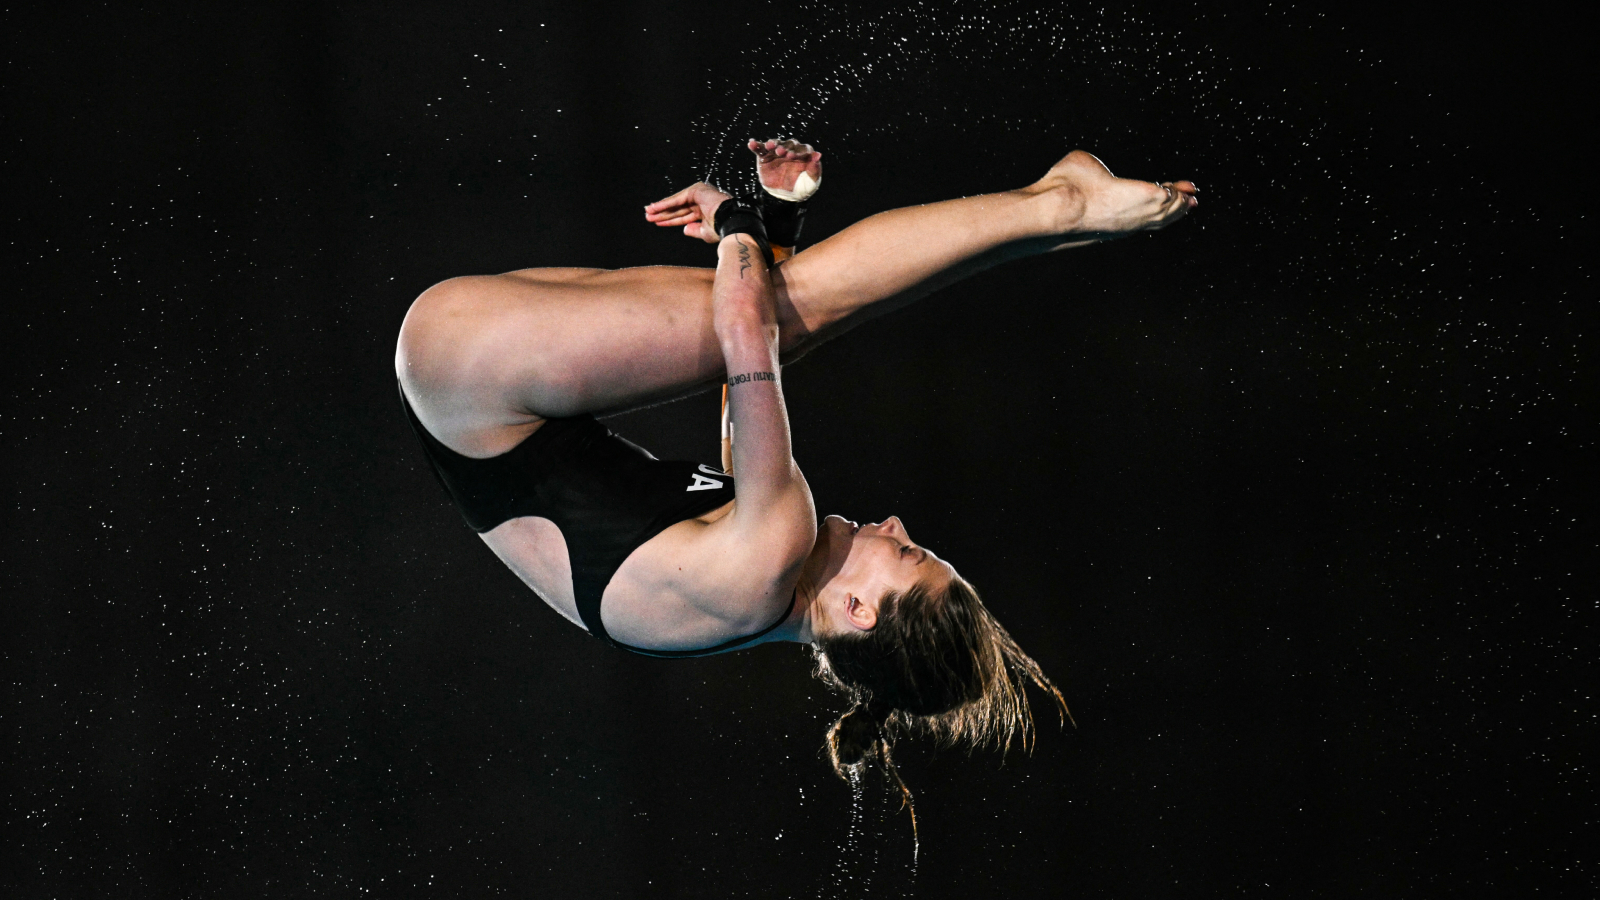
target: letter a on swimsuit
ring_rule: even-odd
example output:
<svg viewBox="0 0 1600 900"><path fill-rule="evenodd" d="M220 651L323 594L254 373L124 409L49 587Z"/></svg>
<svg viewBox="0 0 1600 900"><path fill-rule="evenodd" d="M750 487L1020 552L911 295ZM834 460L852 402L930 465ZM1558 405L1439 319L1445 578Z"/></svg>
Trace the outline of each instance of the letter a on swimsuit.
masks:
<svg viewBox="0 0 1600 900"><path fill-rule="evenodd" d="M718 480L709 478L697 473L691 473L694 480L692 484L685 488L686 491L693 491L716 490L724 487L723 482Z"/></svg>

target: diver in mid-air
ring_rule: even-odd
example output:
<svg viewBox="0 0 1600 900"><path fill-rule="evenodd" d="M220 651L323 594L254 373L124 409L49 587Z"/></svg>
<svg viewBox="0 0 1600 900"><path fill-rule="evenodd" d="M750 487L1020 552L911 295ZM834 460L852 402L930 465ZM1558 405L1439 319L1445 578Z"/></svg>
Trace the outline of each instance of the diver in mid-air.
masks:
<svg viewBox="0 0 1600 900"><path fill-rule="evenodd" d="M1036 182L1020 189L882 212L795 254L805 202L821 183L821 153L795 141L750 141L763 193L738 199L701 182L646 207L646 220L717 245L717 268L539 269L453 278L428 289L412 305L401 329L395 361L403 403L436 473L470 525L497 556L558 613L614 647L654 656L696 656L787 640L811 645L822 677L847 695L851 704L827 734L831 759L839 772L876 757L894 775L889 748L896 731L923 731L950 743L1003 745L1031 728L1024 680L1062 698L951 564L912 538L897 517L863 525L835 515L818 520L808 484L792 456L781 366L825 339L999 262L1171 225L1196 206L1194 185L1118 179L1089 152L1072 151ZM735 439L721 466L656 460L594 419L714 386L726 384L725 419ZM916 478L864 447L857 458L901 477Z"/></svg>

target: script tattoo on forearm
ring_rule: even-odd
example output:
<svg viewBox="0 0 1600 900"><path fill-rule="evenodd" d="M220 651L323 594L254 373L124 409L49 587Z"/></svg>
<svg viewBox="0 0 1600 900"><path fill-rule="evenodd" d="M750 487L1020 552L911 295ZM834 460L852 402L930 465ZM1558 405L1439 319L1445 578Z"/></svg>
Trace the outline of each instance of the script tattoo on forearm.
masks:
<svg viewBox="0 0 1600 900"><path fill-rule="evenodd" d="M776 376L774 372L768 371L758 371L735 375L730 377L727 382L730 386L748 382L761 381L776 381Z"/></svg>
<svg viewBox="0 0 1600 900"><path fill-rule="evenodd" d="M751 263L749 255L749 249L743 240L736 241L741 267L739 273L740 278L743 279L745 270L751 267Z"/></svg>

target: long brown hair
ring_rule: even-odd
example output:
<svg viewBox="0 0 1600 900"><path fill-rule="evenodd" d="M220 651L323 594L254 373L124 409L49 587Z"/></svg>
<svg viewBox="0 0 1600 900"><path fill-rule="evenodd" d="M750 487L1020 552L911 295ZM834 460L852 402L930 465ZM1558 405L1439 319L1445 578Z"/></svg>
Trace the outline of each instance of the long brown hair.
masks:
<svg viewBox="0 0 1600 900"><path fill-rule="evenodd" d="M889 592L879 602L876 626L862 633L821 637L813 645L819 677L848 696L853 704L830 728L826 742L834 770L845 780L875 759L900 790L906 806L912 797L893 763L890 751L897 733L929 734L942 746L997 746L1004 752L1015 739L1030 749L1035 726L1024 688L1027 681L1054 697L1064 723L1070 716L1061 693L988 611L972 585L956 575L945 589L936 591L921 583L903 592ZM915 831L914 805L910 810Z"/></svg>

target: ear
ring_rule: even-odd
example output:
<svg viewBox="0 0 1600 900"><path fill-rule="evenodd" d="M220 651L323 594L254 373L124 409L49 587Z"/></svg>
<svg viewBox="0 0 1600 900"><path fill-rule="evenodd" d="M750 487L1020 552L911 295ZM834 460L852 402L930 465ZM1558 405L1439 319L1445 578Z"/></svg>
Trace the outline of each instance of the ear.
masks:
<svg viewBox="0 0 1600 900"><path fill-rule="evenodd" d="M876 624L877 615L876 604L869 604L851 594L847 602L847 613L849 620L854 627L863 630L871 630Z"/></svg>

